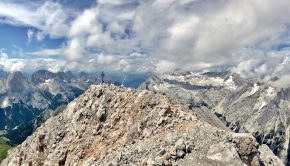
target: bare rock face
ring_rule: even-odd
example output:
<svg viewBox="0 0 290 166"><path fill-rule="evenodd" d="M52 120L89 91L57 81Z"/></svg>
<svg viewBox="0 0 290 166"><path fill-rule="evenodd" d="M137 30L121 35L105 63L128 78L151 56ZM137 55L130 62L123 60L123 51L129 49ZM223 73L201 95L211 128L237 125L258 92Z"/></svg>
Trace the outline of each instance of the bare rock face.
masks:
<svg viewBox="0 0 290 166"><path fill-rule="evenodd" d="M257 139L258 143L268 145L275 155L277 155L286 165L290 166L290 118L290 107L289 103L290 99L290 88L280 88L275 86L274 80L266 82L254 78L246 79L235 73L229 72L219 72L197 73L187 72L185 73L180 73L166 74L158 76L154 76L147 80L144 84L140 86L140 89L146 89L157 92L164 93L176 99L181 102L186 103L192 107L205 107L209 108L211 112L217 115L224 123L228 127L235 132L246 133L250 133Z"/></svg>
<svg viewBox="0 0 290 166"><path fill-rule="evenodd" d="M247 165L254 166L258 165L273 166L282 166L283 164L271 151L267 146L258 144L254 137L248 134L237 134L230 131L213 118L211 113L203 117L201 108L190 110L185 106L162 94L150 92L145 90L142 91L122 88L111 85L92 86L82 95L69 104L65 110L55 117L51 118L39 128L36 132L20 145L10 151L8 157L0 164L4 166L37 165L53 166L58 165L86 166L111 165L109 166L124 165L146 165L150 166L167 165L182 165L186 166L195 165L205 166L212 165L218 166Z"/></svg>

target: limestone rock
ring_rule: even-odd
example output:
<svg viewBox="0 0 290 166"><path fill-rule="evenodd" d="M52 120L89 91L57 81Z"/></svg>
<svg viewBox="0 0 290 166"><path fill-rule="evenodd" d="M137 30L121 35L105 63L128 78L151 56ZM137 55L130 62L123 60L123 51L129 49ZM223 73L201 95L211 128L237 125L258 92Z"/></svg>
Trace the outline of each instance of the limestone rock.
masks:
<svg viewBox="0 0 290 166"><path fill-rule="evenodd" d="M133 165L150 165L154 166L171 165L191 166L192 165L208 166L213 165L217 166L248 165L255 166L258 162L267 165L283 166L280 160L273 155L267 147L258 144L252 136L246 135L237 135L215 121L206 121L200 118L185 105L181 104L175 100L162 94L144 91L123 88L112 85L102 85L92 86L82 95L69 104L63 112L47 121L31 136L24 142L10 151L8 156L0 165L5 166L37 165L52 166L56 166L60 165L71 166L85 166L108 165L112 166ZM161 125L156 125L160 118L167 118L165 123ZM212 118L210 114L207 114L208 119ZM167 109L164 113L164 108Z"/></svg>
<svg viewBox="0 0 290 166"><path fill-rule="evenodd" d="M258 144L267 144L274 154L280 157L286 165L290 165L290 146L289 142L290 136L290 109L289 105L290 97L290 87L283 87L275 86L275 80L265 81L258 78L244 78L238 74L228 71L221 72L208 72L204 73L182 72L153 76L147 80L144 84L140 86L140 89L146 89L158 93L164 93L172 97L185 104L196 113L197 117L211 123L218 118L228 127L235 132L246 133L252 134L257 140ZM208 116L214 113L217 117ZM222 125L215 123L220 127Z"/></svg>

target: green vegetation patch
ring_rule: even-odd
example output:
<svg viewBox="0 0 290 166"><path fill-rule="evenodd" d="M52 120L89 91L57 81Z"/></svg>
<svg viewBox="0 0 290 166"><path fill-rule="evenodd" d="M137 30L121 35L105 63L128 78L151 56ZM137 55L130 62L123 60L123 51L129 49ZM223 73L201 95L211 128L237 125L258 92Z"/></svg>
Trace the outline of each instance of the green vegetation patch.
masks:
<svg viewBox="0 0 290 166"><path fill-rule="evenodd" d="M0 130L0 136L2 136L8 133L7 132L6 130L5 130Z"/></svg>
<svg viewBox="0 0 290 166"><path fill-rule="evenodd" d="M7 143L0 138L0 162L4 159L6 158L8 150L12 148L12 146Z"/></svg>

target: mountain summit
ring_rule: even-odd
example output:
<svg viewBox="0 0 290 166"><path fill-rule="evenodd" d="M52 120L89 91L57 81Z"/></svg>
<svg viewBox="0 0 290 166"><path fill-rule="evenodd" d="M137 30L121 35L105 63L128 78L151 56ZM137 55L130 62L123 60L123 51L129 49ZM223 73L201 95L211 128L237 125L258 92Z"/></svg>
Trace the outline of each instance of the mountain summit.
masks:
<svg viewBox="0 0 290 166"><path fill-rule="evenodd" d="M160 93L122 88L112 85L99 85L92 86L82 95L70 103L65 110L58 115L49 119L30 137L20 145L10 151L8 157L0 164L4 166L31 165L161 165L181 165L188 166L193 164L202 166L209 165L225 166L226 165L247 165L256 166L261 165L270 166L283 166L282 162L273 154L267 146L258 144L255 139L249 134L239 134L231 132L219 122L213 119L217 118L210 114L206 115L202 114L205 108L194 108L190 109L186 106L179 103L175 100Z"/></svg>

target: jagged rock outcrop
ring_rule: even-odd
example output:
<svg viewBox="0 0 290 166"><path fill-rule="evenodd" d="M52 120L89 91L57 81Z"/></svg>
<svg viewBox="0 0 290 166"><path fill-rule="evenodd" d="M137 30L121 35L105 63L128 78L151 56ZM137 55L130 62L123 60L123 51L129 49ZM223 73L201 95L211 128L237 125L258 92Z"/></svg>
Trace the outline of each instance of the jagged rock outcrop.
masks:
<svg viewBox="0 0 290 166"><path fill-rule="evenodd" d="M218 122L212 114L203 115L205 107L191 109L175 100L160 93L155 93L144 90L143 91L123 88L112 85L99 85L92 86L82 95L70 103L65 110L58 115L49 119L31 136L24 142L9 152L9 156L0 164L4 166L33 165L45 165L49 166L60 165L185 165L195 165L206 166L210 165L223 166L227 165L278 166L283 165L281 161L273 154L267 146L258 144L254 137L249 134L238 134L228 130L222 124Z"/></svg>
<svg viewBox="0 0 290 166"><path fill-rule="evenodd" d="M241 78L238 74L229 72L213 72L198 74L189 72L183 73L167 74L159 76L155 76L146 81L140 88L143 89L148 89L152 91L165 93L183 102L195 107L205 106L211 110L230 128L236 132L245 132L250 133L256 138L259 143L267 144L277 156L281 158L286 164L290 165L288 162L290 158L289 148L290 130L290 101L290 88L278 88L274 86L272 82L262 82L253 78L249 79Z"/></svg>

